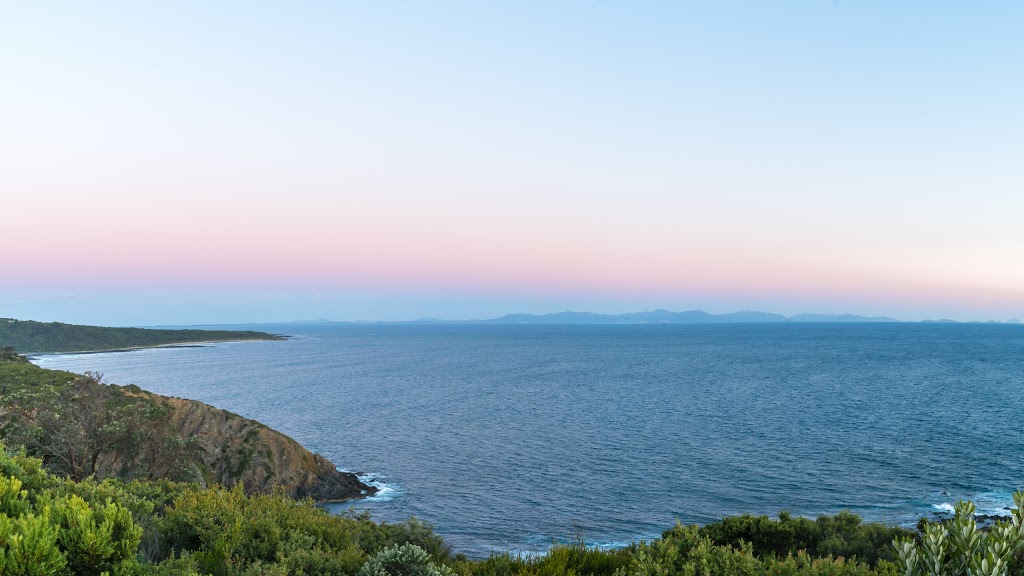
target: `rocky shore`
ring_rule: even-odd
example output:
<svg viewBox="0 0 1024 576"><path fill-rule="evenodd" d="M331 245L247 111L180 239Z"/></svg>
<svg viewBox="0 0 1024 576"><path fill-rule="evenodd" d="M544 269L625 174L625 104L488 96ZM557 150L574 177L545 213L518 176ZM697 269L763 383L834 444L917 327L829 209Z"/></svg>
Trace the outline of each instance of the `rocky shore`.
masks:
<svg viewBox="0 0 1024 576"><path fill-rule="evenodd" d="M218 484L225 486L242 485L247 492L265 492L280 486L290 495L300 498L308 497L318 501L335 501L361 498L376 493L377 489L362 482L352 473L338 471L337 467L324 456L310 452L293 439L261 423L197 401L162 396L139 391L157 404L171 408L168 419L171 425L181 436L197 440L201 450L200 460L196 462L197 481L207 485Z"/></svg>

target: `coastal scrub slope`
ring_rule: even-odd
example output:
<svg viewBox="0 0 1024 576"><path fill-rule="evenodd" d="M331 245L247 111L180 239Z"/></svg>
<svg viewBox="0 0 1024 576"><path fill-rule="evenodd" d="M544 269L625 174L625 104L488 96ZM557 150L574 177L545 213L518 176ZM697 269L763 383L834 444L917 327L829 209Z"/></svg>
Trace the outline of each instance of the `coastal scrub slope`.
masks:
<svg viewBox="0 0 1024 576"><path fill-rule="evenodd" d="M131 386L106 385L99 374L81 375L37 367L7 348L0 350L0 439L12 446L24 446L28 453L41 458L49 471L77 480L110 478L188 481L203 485L242 486L247 493L266 492L277 488L294 497L308 497L318 500L345 500L375 493L376 489L361 482L354 474L341 472L323 456L311 453L291 438L260 423L197 401L162 396Z"/></svg>

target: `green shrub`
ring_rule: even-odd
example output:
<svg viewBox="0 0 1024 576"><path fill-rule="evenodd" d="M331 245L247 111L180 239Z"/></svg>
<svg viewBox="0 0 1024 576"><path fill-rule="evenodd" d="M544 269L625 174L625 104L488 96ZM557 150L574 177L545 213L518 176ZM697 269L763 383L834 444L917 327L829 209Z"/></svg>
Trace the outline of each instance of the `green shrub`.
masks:
<svg viewBox="0 0 1024 576"><path fill-rule="evenodd" d="M833 516L824 516L814 520L790 516L787 512L780 513L778 520L773 520L765 516L746 515L727 518L700 528L699 533L720 545L738 545L740 541L751 543L754 555L760 558L784 558L805 550L809 556L817 558L836 557L855 558L873 565L882 560L895 561L897 556L889 545L895 538L908 538L914 535L912 531L876 523L863 523L858 515L843 511Z"/></svg>
<svg viewBox="0 0 1024 576"><path fill-rule="evenodd" d="M128 510L112 500L92 505L76 495L63 493L58 489L63 482L42 473L39 461L7 452L0 443L0 574L99 574L105 572L112 574L135 573L139 567L135 558L142 531Z"/></svg>
<svg viewBox="0 0 1024 576"><path fill-rule="evenodd" d="M452 571L446 566L438 566L431 562L429 554L421 548L413 544L405 544L400 546L393 546L380 551L365 563L359 572L359 576L448 576Z"/></svg>
<svg viewBox="0 0 1024 576"><path fill-rule="evenodd" d="M142 574L149 576L200 576L199 566L197 561L190 554L184 554L179 557L171 557L166 559L161 562L142 565Z"/></svg>
<svg viewBox="0 0 1024 576"><path fill-rule="evenodd" d="M398 524L377 524L365 513L330 516L309 500L297 501L279 493L246 496L241 487L229 490L158 481L75 481L46 474L39 460L0 447L0 575L212 575L223 576L302 574L362 576L776 576L1019 576L1024 573L1024 492L1017 493L1012 518L983 531L974 520L974 505L958 502L954 519L945 524L925 523L921 534L862 521L848 512L812 520L781 514L778 520L751 516L731 518L701 527L678 524L654 541L637 543L617 551L588 548L581 541L554 547L545 554L533 556L496 554L482 561L455 557L427 523L414 519Z"/></svg>
<svg viewBox="0 0 1024 576"><path fill-rule="evenodd" d="M920 541L903 538L894 540L893 545L898 555L901 572L904 576L1004 576L1021 574L1024 564L1021 556L1024 551L1024 492L1017 491L1013 496L1016 507L1012 509L1010 520L997 522L988 532L980 530L974 517L975 508L972 502L958 501L954 507L954 518L946 524L928 524Z"/></svg>
<svg viewBox="0 0 1024 576"><path fill-rule="evenodd" d="M134 521L130 512L124 507L109 500L102 504L91 506L77 495L54 500L49 506L52 520L59 529L58 543L66 555L68 566L75 574L99 574L105 572L119 573L130 570L133 565L143 531Z"/></svg>
<svg viewBox="0 0 1024 576"><path fill-rule="evenodd" d="M65 557L57 544L58 530L48 517L29 514L14 518L0 513L0 574L8 575L43 576L59 574L66 564Z"/></svg>

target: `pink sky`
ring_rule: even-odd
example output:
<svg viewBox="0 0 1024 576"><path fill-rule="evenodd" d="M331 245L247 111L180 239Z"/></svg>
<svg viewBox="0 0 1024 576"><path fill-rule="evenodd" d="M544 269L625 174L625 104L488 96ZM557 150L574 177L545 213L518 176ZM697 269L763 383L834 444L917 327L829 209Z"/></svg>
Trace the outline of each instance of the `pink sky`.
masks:
<svg viewBox="0 0 1024 576"><path fill-rule="evenodd" d="M227 311L232 298L287 292L274 315L257 306L225 312L224 318L278 319L307 314L350 320L389 315L478 317L496 312L550 312L567 307L617 311L655 307L887 314L910 319L943 315L962 319L1024 317L1024 114L1024 77L1016 74L1024 44L1014 25L1021 8L1010 4L984 11L954 5L919 9L876 2L766 10L754 2L698 9L655 3L640 9L589 3L482 8L405 5L386 10L370 6L216 7L181 2L177 7L10 9L0 21L0 53L9 54L0 101L0 241L6 248L0 297L38 299L72 293L112 302L122 294L221 294ZM9 314L47 314L45 306L11 306ZM185 308L148 317L162 323Z"/></svg>

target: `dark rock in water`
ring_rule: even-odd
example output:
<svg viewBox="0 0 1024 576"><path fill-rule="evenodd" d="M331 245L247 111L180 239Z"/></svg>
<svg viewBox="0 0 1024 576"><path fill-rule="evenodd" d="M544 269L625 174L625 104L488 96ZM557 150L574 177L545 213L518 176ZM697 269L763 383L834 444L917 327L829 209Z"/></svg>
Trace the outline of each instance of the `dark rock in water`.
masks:
<svg viewBox="0 0 1024 576"><path fill-rule="evenodd" d="M312 454L316 467L316 474L307 474L303 476L301 483L296 486L293 491L296 497L310 497L317 501L345 500L375 494L379 489L365 484L358 479L357 475L349 472L339 472L334 464L319 454Z"/></svg>
<svg viewBox="0 0 1024 576"><path fill-rule="evenodd" d="M1004 521L1010 521L1012 517L1009 515L999 515L977 514L974 517L979 529L986 531L992 528L997 522ZM935 523L942 524L953 521L954 517L952 513L940 511L932 513L937 519L930 521Z"/></svg>
<svg viewBox="0 0 1024 576"><path fill-rule="evenodd" d="M1007 521L1011 519L1011 515L990 515L982 514L980 515L976 515L975 519L980 526L989 526L997 522L1002 521Z"/></svg>

